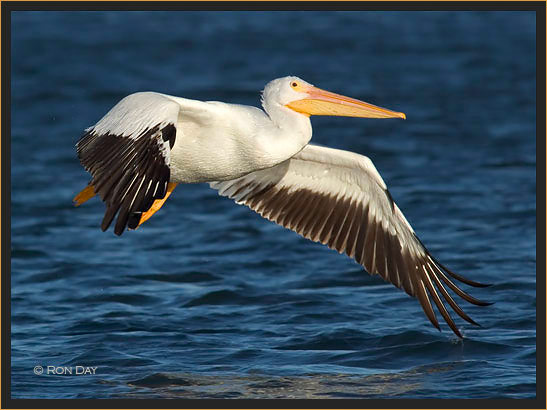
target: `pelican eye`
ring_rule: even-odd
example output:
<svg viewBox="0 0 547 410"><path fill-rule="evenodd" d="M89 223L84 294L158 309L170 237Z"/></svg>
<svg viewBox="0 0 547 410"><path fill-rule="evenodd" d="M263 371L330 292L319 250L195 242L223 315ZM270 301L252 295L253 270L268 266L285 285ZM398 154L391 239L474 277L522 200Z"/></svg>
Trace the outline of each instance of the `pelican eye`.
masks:
<svg viewBox="0 0 547 410"><path fill-rule="evenodd" d="M292 82L291 85L293 88L297 87L298 84L296 82Z"/></svg>

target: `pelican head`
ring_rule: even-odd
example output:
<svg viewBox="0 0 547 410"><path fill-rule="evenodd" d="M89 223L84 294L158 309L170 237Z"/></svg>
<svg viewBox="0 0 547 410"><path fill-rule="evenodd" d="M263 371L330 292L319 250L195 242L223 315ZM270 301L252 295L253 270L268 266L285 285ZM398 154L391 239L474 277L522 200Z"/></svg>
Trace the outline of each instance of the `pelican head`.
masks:
<svg viewBox="0 0 547 410"><path fill-rule="evenodd" d="M315 115L344 116L368 118L401 118L406 119L406 115L402 112L398 112L383 108L355 99L320 89L297 77L293 76L289 76L274 80L267 84L263 92L263 101L275 101L279 104L306 116Z"/></svg>

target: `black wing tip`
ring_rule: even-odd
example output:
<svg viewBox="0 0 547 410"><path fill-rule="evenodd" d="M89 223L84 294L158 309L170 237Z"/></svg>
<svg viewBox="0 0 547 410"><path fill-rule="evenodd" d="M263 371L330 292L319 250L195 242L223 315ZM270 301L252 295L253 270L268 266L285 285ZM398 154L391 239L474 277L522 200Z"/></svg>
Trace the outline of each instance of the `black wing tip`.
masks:
<svg viewBox="0 0 547 410"><path fill-rule="evenodd" d="M442 264L428 252L428 256L430 257L432 261L440 267L453 278L456 279L461 282L474 287L483 288L492 286L494 284L489 284L477 282L467 278L452 271Z"/></svg>
<svg viewBox="0 0 547 410"><path fill-rule="evenodd" d="M471 324L478 327L482 327L481 325L469 317L458 305L447 292L437 276L439 273L441 279L446 282L453 291L465 300L470 303L481 306L488 306L494 303L486 302L472 297L460 289L446 277L442 270L459 280L459 275L454 274L447 269L435 260L429 254L429 257L433 263L428 265L434 269L430 269L434 283L424 282L426 285L431 296L445 320L455 335L462 339L464 338L456 325L446 310L443 302L435 292L435 287L439 290L444 297L445 300L460 317ZM422 272L427 275L427 271Z"/></svg>
<svg viewBox="0 0 547 410"><path fill-rule="evenodd" d="M435 328L440 332L442 333L442 329L439 323L436 323L428 317L428 318L430 322L433 326Z"/></svg>
<svg viewBox="0 0 547 410"><path fill-rule="evenodd" d="M481 325L477 322L472 319L473 318L468 317L463 319L465 320L469 323L475 326L482 328L482 325Z"/></svg>
<svg viewBox="0 0 547 410"><path fill-rule="evenodd" d="M456 274L455 274L445 269L452 277L453 277L468 285L478 288L484 288L492 286L494 284L487 284L474 281L468 279ZM464 279L466 280L461 280Z"/></svg>
<svg viewBox="0 0 547 410"><path fill-rule="evenodd" d="M128 230L135 230L139 225L140 220L142 215L142 212L138 211L133 213L129 216L129 218L127 224Z"/></svg>
<svg viewBox="0 0 547 410"><path fill-rule="evenodd" d="M446 322L452 331L459 339L463 339L463 335L454 323L449 323L447 320ZM443 329L439 328L439 331L442 332L442 330Z"/></svg>
<svg viewBox="0 0 547 410"><path fill-rule="evenodd" d="M489 283L484 283L474 282L475 284L471 286L482 288L490 287L494 285L495 284Z"/></svg>
<svg viewBox="0 0 547 410"><path fill-rule="evenodd" d="M128 138L108 133L98 135L94 133L93 129L87 130L76 145L78 156L83 166L92 173L93 179L97 184L97 193L107 206L101 226L103 232L107 230L115 219L114 235L121 236L126 229L132 230L137 228L139 223L142 212L147 211L153 204L155 199L163 199L167 192L167 188L170 177L168 158L164 155L165 143L169 143L169 149L174 146L176 135L176 126L170 123L160 129L160 124L145 130L136 137ZM127 157L131 154L138 156L127 163ZM161 139L156 138L157 130L161 131ZM112 176L111 169L117 170ZM141 180L136 180L137 176L141 176ZM146 182L145 188L140 188ZM158 189L154 194L154 187Z"/></svg>

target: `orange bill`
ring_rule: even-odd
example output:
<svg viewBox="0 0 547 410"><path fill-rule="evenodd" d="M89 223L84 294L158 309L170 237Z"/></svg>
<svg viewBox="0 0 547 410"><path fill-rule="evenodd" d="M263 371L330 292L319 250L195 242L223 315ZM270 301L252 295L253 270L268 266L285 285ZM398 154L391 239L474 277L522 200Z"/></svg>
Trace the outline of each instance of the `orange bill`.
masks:
<svg viewBox="0 0 547 410"><path fill-rule="evenodd" d="M305 85L298 85L298 91L308 94L306 98L288 103L286 106L305 115L315 115L344 116L368 118L399 118L406 119L406 115L401 112L397 112L362 101L334 93L313 86Z"/></svg>

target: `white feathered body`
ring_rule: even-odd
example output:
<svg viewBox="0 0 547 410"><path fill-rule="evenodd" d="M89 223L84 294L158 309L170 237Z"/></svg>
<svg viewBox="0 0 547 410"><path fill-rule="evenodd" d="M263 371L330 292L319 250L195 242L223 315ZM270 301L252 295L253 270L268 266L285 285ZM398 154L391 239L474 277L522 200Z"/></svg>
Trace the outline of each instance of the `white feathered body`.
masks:
<svg viewBox="0 0 547 410"><path fill-rule="evenodd" d="M254 171L274 166L298 152L303 146L296 141L290 146L285 145L285 140L290 140L288 132L285 139L280 130L275 127L263 111L254 107L216 102L204 102L176 99L181 106L177 123L177 138L172 151L171 182L205 182L234 179ZM270 135L278 134L279 143L276 150L272 150ZM193 110L199 106L202 110Z"/></svg>

